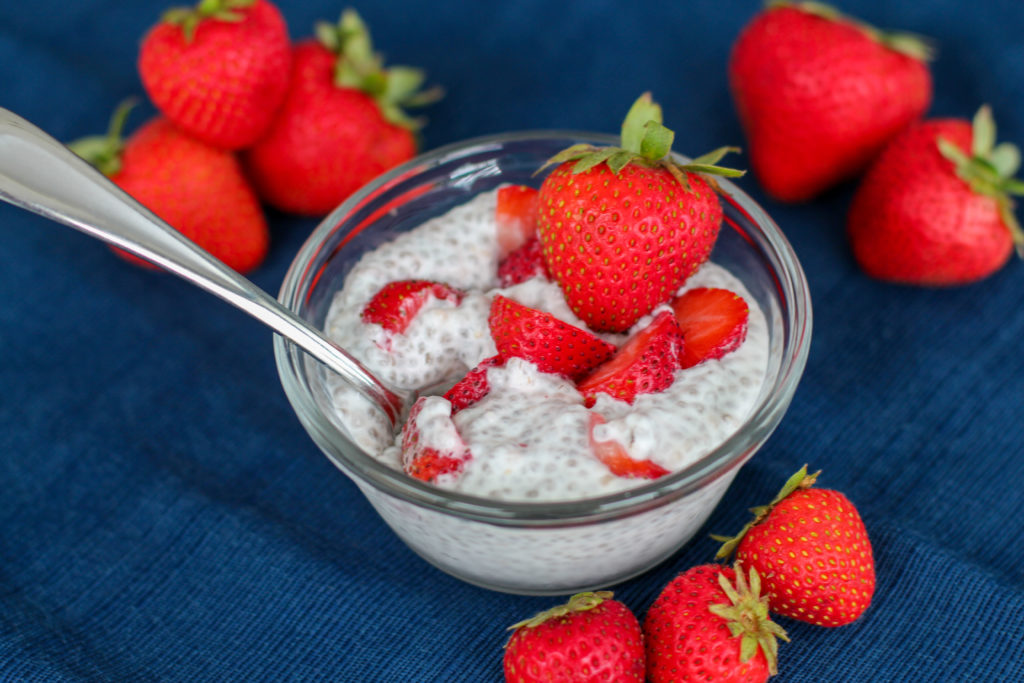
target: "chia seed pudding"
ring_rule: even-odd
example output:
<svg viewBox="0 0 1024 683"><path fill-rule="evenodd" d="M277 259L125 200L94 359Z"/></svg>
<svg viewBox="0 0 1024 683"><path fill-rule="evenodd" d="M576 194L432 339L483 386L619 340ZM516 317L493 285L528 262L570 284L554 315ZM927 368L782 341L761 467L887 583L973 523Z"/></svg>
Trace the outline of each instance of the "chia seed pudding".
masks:
<svg viewBox="0 0 1024 683"><path fill-rule="evenodd" d="M676 371L673 383L661 392L639 394L631 404L602 393L589 408L571 378L539 371L532 362L516 357L487 370L488 393L477 402L452 414L450 402L441 396L426 397L415 417L420 439L442 450L463 444L472 455L458 474L438 476L433 482L438 487L499 501L538 502L579 500L630 489L649 480L617 476L594 455L591 440L619 442L633 459L650 461L672 473L694 463L738 429L755 406L768 365L769 333L764 315L740 280L723 268L708 261L675 294L699 287L725 288L744 298L750 310L745 341L723 357ZM492 301L499 294L585 330L585 324L572 313L558 285L540 275L509 287L501 287L496 274L501 252L495 218L497 191L485 192L362 256L332 300L325 327L328 334L384 382L403 390L423 390L456 380L497 352L487 321ZM334 409L358 446L395 469L403 469L402 441L375 407L341 381L328 380ZM463 291L460 302L430 296L400 335L361 319L366 304L389 282L429 279ZM669 307L666 302L622 334L594 333L617 347ZM591 432L592 411L605 418Z"/></svg>

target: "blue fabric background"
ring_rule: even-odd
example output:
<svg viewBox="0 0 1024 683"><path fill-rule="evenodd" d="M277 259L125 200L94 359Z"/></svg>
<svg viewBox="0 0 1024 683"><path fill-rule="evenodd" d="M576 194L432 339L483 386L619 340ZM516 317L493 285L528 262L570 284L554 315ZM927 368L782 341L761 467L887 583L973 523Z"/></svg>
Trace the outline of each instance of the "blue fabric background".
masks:
<svg viewBox="0 0 1024 683"><path fill-rule="evenodd" d="M552 604L552 599L509 596L465 585L425 564L394 537L350 482L319 453L295 418L278 383L267 329L178 279L127 266L97 241L0 204L0 679L20 681L500 681L504 626ZM742 472L702 533L664 565L615 589L640 616L675 572L710 559L716 546L705 533L733 531L804 462L824 470L821 485L842 490L860 507L875 547L879 584L873 607L857 624L829 631L786 620L793 642L782 647L780 681L1011 681L1024 679L1024 527L1021 488L1024 481L1024 266L1017 260L984 283L945 291L883 285L859 273L842 233L851 185L800 207L768 202L751 176L739 184L767 207L792 241L809 277L815 308L814 336L808 368L787 416L766 446ZM724 78L729 44L760 5L752 0L653 1L367 2L357 5L391 63L421 64L449 93L431 112L424 148L504 130L553 127L615 132L628 105L643 90L653 90L684 153L743 141ZM64 140L103 131L115 103L142 92L134 64L140 38L164 6L141 0L0 2L0 103ZM1016 1L902 3L846 0L842 8L866 20L934 36L940 45L931 115L970 116L983 101L993 106L1002 139L1024 143L1024 8ZM271 213L273 252L252 279L272 293L315 221ZM293 37L309 36L314 19L336 19L343 5L326 0L281 2Z"/></svg>

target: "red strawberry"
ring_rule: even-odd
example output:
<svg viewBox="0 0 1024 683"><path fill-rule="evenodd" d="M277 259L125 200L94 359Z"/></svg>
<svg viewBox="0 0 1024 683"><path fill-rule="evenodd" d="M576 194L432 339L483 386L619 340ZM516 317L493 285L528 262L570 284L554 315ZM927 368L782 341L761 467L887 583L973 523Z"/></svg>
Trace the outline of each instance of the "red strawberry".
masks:
<svg viewBox="0 0 1024 683"><path fill-rule="evenodd" d="M444 398L448 399L452 405L452 414L457 412L475 403L488 394L489 388L487 377L487 370L492 367L500 367L504 365L504 359L499 355L486 358L470 371L444 394Z"/></svg>
<svg viewBox="0 0 1024 683"><path fill-rule="evenodd" d="M402 459L404 471L411 477L428 482L436 482L439 476L447 475L458 476L472 456L451 421L451 412L444 415L431 414L423 419L446 421L445 427L447 447L441 448L424 444L421 437L421 427L418 423L430 397L421 397L415 402L403 427L402 434Z"/></svg>
<svg viewBox="0 0 1024 683"><path fill-rule="evenodd" d="M632 404L638 394L662 392L673 383L676 371L679 367L679 354L684 342L674 315L668 311L663 311L647 326L628 339L609 360L594 369L576 385L584 397L585 405L592 406L598 393L605 393Z"/></svg>
<svg viewBox="0 0 1024 683"><path fill-rule="evenodd" d="M1024 194L1024 183L1012 178L1018 167L1019 155L1015 147L1006 143L995 145L995 126L988 107L980 109L972 124L958 119L931 120L912 127L892 142L868 171L854 197L848 217L848 232L855 258L867 274L882 279L920 285L960 285L987 277L1006 263L1016 242L1018 253L1024 256L1024 233L1016 220L1010 194Z"/></svg>
<svg viewBox="0 0 1024 683"><path fill-rule="evenodd" d="M283 100L288 86L291 50L287 27L278 9L267 0L202 0L194 9L176 8L168 11L160 22L149 31L142 41L138 66L143 85L154 104L166 117L191 134L209 144L227 149L238 149L251 145L266 131Z"/></svg>
<svg viewBox="0 0 1024 683"><path fill-rule="evenodd" d="M509 287L535 277L548 277L547 267L544 261L542 248L538 239L534 237L518 248L510 253L499 263L497 271L500 287Z"/></svg>
<svg viewBox="0 0 1024 683"><path fill-rule="evenodd" d="M491 334L500 355L504 357L519 357L534 363L540 371L564 375L570 378L578 378L611 356L616 348L586 331L564 322L545 312L530 308L504 296L498 295L493 300L488 321Z"/></svg>
<svg viewBox="0 0 1024 683"><path fill-rule="evenodd" d="M777 672L777 638L788 641L785 631L770 619L765 598L761 596L759 574L751 568L749 580L738 563L735 569L715 564L708 564L692 568L680 574L665 587L648 611L643 625L647 662L647 676L650 683L675 683L679 681L696 681L740 683L761 683Z"/></svg>
<svg viewBox="0 0 1024 683"><path fill-rule="evenodd" d="M536 235L539 206L539 191L528 186L516 185L500 187L497 194L496 212L495 216L499 249L502 257L518 249Z"/></svg>
<svg viewBox="0 0 1024 683"><path fill-rule="evenodd" d="M369 180L412 157L417 150L413 132L420 123L406 116L401 107L417 106L436 99L437 91L417 92L423 81L423 73L405 66L382 70L379 57L370 50L367 29L354 11L346 10L338 26L317 25L319 41L305 40L294 46L291 81L283 106L266 135L246 153L246 165L262 197L273 206L286 211L308 215L324 215Z"/></svg>
<svg viewBox="0 0 1024 683"><path fill-rule="evenodd" d="M81 139L68 146L95 165L115 183L173 227L234 269L244 273L256 268L266 256L269 243L268 227L257 197L243 175L241 167L232 153L208 145L185 133L162 117L153 118L122 143L121 130L131 105L122 105L113 118L110 131L106 136ZM133 262L149 265L139 259L116 251Z"/></svg>
<svg viewBox="0 0 1024 683"><path fill-rule="evenodd" d="M735 549L737 561L758 571L769 596L771 610L780 615L822 626L840 626L856 620L869 607L875 588L875 572L871 546L863 521L853 504L841 492L811 488L818 474L808 475L806 466L789 480L770 505L751 509L757 517L732 538L714 536L715 540L726 541L716 557L728 557Z"/></svg>
<svg viewBox="0 0 1024 683"><path fill-rule="evenodd" d="M364 307L361 316L362 322L379 324L387 330L394 333L403 333L430 296L448 301L456 305L460 303L463 296L461 292L442 283L424 280L404 280L387 283Z"/></svg>
<svg viewBox="0 0 1024 683"><path fill-rule="evenodd" d="M723 148L683 165L670 156L673 132L661 125L661 109L646 93L633 104L622 127L622 148L575 145L554 156L548 163L559 164L543 182L540 192L541 209L538 230L548 269L561 288L573 312L593 330L623 332L659 304L666 301L708 257L718 234L723 213L711 182L697 172L736 176L742 172L713 166L730 148Z"/></svg>
<svg viewBox="0 0 1024 683"><path fill-rule="evenodd" d="M737 110L748 140L752 168L766 192L781 201L803 201L858 173L878 154L886 142L925 112L931 102L932 84L926 63L930 48L917 36L883 33L818 2L773 2L744 29L731 51L729 79Z"/></svg>
<svg viewBox="0 0 1024 683"><path fill-rule="evenodd" d="M688 368L707 360L720 358L739 347L745 339L749 315L748 305L743 298L728 290L715 288L695 288L684 293L673 302L673 308L683 334L684 341L680 357L681 367Z"/></svg>
<svg viewBox="0 0 1024 683"><path fill-rule="evenodd" d="M608 591L575 594L567 604L550 609L511 627L516 630L506 645L503 661L505 681L509 683L624 683L629 681L644 682L644 650L640 626L635 616L623 603L612 599L613 594Z"/></svg>
<svg viewBox="0 0 1024 683"><path fill-rule="evenodd" d="M668 470L650 460L637 460L632 458L624 447L619 442L612 440L599 441L594 438L594 427L606 423L605 417L597 413L591 411L590 418L589 444L592 450L597 458L608 467L613 474L620 477L632 478L653 479L669 474Z"/></svg>

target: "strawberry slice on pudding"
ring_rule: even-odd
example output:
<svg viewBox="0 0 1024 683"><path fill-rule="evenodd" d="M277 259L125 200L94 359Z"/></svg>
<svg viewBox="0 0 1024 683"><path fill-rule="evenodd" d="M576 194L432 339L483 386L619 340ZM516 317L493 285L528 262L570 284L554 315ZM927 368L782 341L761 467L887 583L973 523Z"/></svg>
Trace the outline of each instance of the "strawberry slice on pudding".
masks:
<svg viewBox="0 0 1024 683"><path fill-rule="evenodd" d="M505 360L501 355L486 358L470 371L444 394L444 398L448 399L452 406L452 415L457 412L475 403L488 394L490 390L487 377L487 370L492 367L500 367L504 365Z"/></svg>
<svg viewBox="0 0 1024 683"><path fill-rule="evenodd" d="M536 235L539 216L539 193L537 189L520 185L511 185L498 188L495 219L500 257L504 257L518 249Z"/></svg>
<svg viewBox="0 0 1024 683"><path fill-rule="evenodd" d="M595 456L608 467L611 472L618 477L651 479L655 479L670 473L667 469L650 460L637 460L632 458L622 444L614 440L596 440L594 432L596 427L606 423L605 417L592 411L589 418L589 440L590 446Z"/></svg>
<svg viewBox="0 0 1024 683"><path fill-rule="evenodd" d="M673 302L672 306L683 334L684 342L680 357L680 363L683 368L688 368L708 360L720 358L738 348L746 337L749 315L749 306L743 298L729 290L718 288L695 288L684 293Z"/></svg>
<svg viewBox="0 0 1024 683"><path fill-rule="evenodd" d="M534 363L540 371L563 375L572 379L578 378L611 356L616 348L587 331L569 324L548 313L525 306L507 297L496 295L493 300L488 321L491 334L499 354L504 357L519 357Z"/></svg>
<svg viewBox="0 0 1024 683"><path fill-rule="evenodd" d="M361 318L364 323L375 323L381 325L387 331L400 334L405 332L411 322L430 297L448 301L456 305L460 303L463 296L462 292L442 283L425 280L401 280L386 284L363 308Z"/></svg>
<svg viewBox="0 0 1024 683"><path fill-rule="evenodd" d="M539 238L533 237L517 249L508 254L498 265L497 272L499 284L502 288L510 287L535 277L551 278L543 257L543 251Z"/></svg>
<svg viewBox="0 0 1024 683"><path fill-rule="evenodd" d="M588 408L593 406L599 393L606 393L615 398L632 404L638 394L662 392L673 383L676 371L679 367L679 356L683 343L683 337L673 312L665 310L658 314L651 323L628 339L609 360L598 366L577 383L577 387L584 397L584 403Z"/></svg>
<svg viewBox="0 0 1024 683"><path fill-rule="evenodd" d="M402 431L401 449L403 469L410 477L435 484L439 477L448 476L457 477L472 457L451 419L452 408L449 402L437 396L426 396L418 399L411 409Z"/></svg>

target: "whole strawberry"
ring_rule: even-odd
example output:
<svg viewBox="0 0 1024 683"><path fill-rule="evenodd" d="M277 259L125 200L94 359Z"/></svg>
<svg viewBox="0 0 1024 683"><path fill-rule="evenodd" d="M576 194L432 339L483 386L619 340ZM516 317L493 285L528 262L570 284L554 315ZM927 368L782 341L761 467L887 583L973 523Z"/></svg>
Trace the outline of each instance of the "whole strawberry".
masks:
<svg viewBox="0 0 1024 683"><path fill-rule="evenodd" d="M124 104L115 115L108 136L86 138L70 145L74 151L95 165L123 189L173 227L237 271L248 272L260 264L266 255L269 241L267 225L258 199L246 180L235 156L230 152L210 146L186 134L162 116L143 124L127 141L122 142L121 131L130 106ZM143 264L141 260L128 256L130 260Z"/></svg>
<svg viewBox="0 0 1024 683"><path fill-rule="evenodd" d="M169 120L206 143L226 149L239 149L250 145L264 134L284 99L290 75L291 47L286 25L278 9L266 0L202 0L194 9L176 8L165 13L161 21L149 31L142 41L138 66L143 85L152 102Z"/></svg>
<svg viewBox="0 0 1024 683"><path fill-rule="evenodd" d="M679 681L705 681L715 683L761 683L777 672L778 638L789 641L785 631L770 619L766 599L762 596L758 572L752 569L748 580L740 564L733 568L715 564L708 564L691 568L677 576L664 588L647 613L643 627L646 650L648 680L652 683L675 683Z"/></svg>
<svg viewBox="0 0 1024 683"><path fill-rule="evenodd" d="M541 184L538 232L548 270L561 288L573 312L593 330L617 332L628 330L638 319L675 294L682 282L706 261L717 238L722 216L714 181L703 177L703 173L736 177L743 173L713 165L731 148L722 148L682 165L670 155L674 133L662 125L661 108L645 93L634 104L623 122L621 148L575 145L554 156L548 163L559 164Z"/></svg>
<svg viewBox="0 0 1024 683"><path fill-rule="evenodd" d="M369 180L414 156L417 147L413 133L422 123L407 116L401 108L423 105L437 98L438 90L419 91L425 76L418 70L405 67L382 68L379 56L372 52L366 27L354 11L347 10L336 27L325 23L317 24L318 40L305 40L294 46L291 82L283 106L266 135L246 153L245 162L258 191L267 202L281 210L306 215L324 215Z"/></svg>
<svg viewBox="0 0 1024 683"><path fill-rule="evenodd" d="M716 557L727 558L735 551L737 561L759 573L769 598L771 612L806 622L830 627L848 624L860 617L870 604L875 588L875 572L871 546L863 521L853 504L839 491L812 488L818 474L808 475L805 466L792 477L769 505L751 509L757 517L733 538L715 536L716 540L726 541Z"/></svg>
<svg viewBox="0 0 1024 683"><path fill-rule="evenodd" d="M891 143L866 174L855 195L848 216L848 234L856 260L868 275L887 280L920 285L959 285L983 279L1007 263L1016 242L1018 253L1024 254L1024 233L1016 220L1010 194L1024 194L1024 183L1012 178L1019 165L1019 154L1014 146L1006 143L995 145L995 125L988 107L981 107L972 124L958 119L928 120L910 128Z"/></svg>
<svg viewBox="0 0 1024 683"><path fill-rule="evenodd" d="M729 65L730 88L747 138L752 168L765 191L778 200L795 202L808 199L858 173L879 153L885 143L925 112L931 102L932 84L926 61L930 56L929 46L916 35L886 33L848 17L819 2L773 2L752 20L734 44Z"/></svg>
<svg viewBox="0 0 1024 683"><path fill-rule="evenodd" d="M620 683L644 680L644 650L640 625L631 611L608 591L573 595L568 603L551 609L510 627L516 631L506 645L503 659L505 679L508 683L603 683L609 681Z"/></svg>

